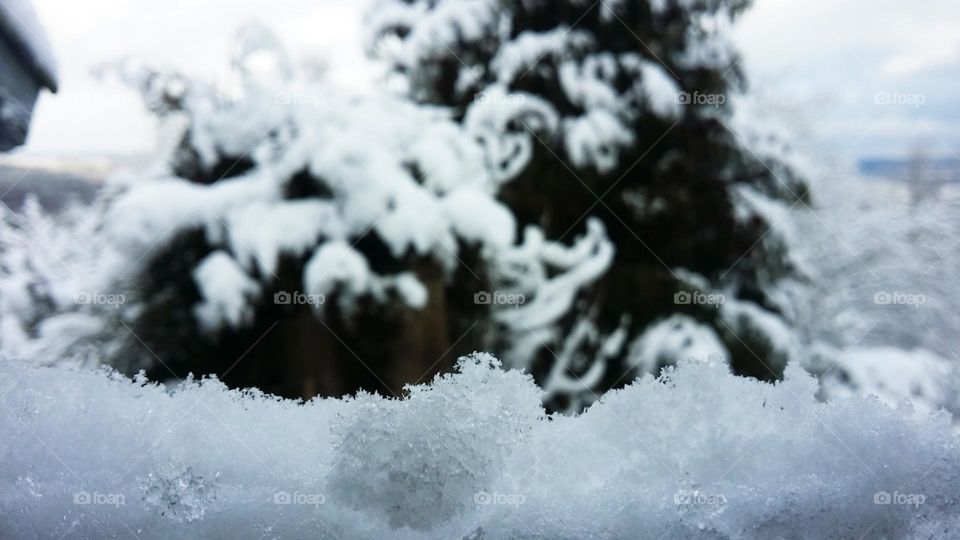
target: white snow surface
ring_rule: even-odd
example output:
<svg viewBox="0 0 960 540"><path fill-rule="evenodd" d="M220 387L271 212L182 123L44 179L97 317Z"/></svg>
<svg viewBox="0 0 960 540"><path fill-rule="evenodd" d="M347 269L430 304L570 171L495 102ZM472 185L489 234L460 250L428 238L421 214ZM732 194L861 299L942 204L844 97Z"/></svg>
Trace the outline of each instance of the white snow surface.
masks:
<svg viewBox="0 0 960 540"><path fill-rule="evenodd" d="M733 376L719 364L683 363L657 380L648 377L607 395L580 416L546 416L540 406L540 391L526 374L501 370L493 357L481 354L462 359L457 372L411 389L404 400L365 395L343 400L317 399L303 403L227 388L215 380L187 381L170 389L104 372L0 359L0 516L0 536L13 538L137 536L141 538L629 538L668 535L673 538L759 538L912 537L953 524L960 509L960 450L946 414L924 415L859 396L824 404L815 400L816 379L791 366L784 382L773 385Z"/></svg>

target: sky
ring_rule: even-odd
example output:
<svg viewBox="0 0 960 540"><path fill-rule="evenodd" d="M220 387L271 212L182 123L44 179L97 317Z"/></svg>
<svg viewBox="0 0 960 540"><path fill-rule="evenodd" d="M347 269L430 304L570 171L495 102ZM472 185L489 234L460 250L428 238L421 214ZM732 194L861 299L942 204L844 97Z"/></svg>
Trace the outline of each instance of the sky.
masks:
<svg viewBox="0 0 960 540"><path fill-rule="evenodd" d="M956 158L960 151L960 95L956 92L960 81L960 2L949 0L758 0L736 27L736 37L756 91L786 109L794 109L797 123L809 123L809 134L816 149L865 157L905 156L921 149L926 155Z"/></svg>
<svg viewBox="0 0 960 540"><path fill-rule="evenodd" d="M960 1L942 0L755 0L754 6L739 22L734 33L754 92L783 115L812 152L829 152L854 157L903 157L919 149L932 156L955 157L960 151L960 97L955 96L960 77ZM252 19L270 26L295 54L323 58L329 65L329 77L359 91L369 88L374 72L362 56L361 22L364 0L33 0L41 21L45 26L59 64L61 91L56 96L44 95L39 101L29 142L21 152L38 155L79 156L118 156L150 153L156 144L155 125L134 93L116 81L99 81L90 72L102 62L127 56L138 57L211 79L225 74L231 38L237 28Z"/></svg>

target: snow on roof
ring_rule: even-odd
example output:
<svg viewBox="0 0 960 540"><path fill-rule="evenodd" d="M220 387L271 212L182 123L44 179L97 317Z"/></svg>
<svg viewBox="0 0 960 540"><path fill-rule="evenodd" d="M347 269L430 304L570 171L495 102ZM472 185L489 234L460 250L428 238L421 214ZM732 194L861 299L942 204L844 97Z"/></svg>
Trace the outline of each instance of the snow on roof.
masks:
<svg viewBox="0 0 960 540"><path fill-rule="evenodd" d="M40 84L54 92L57 90L57 68L50 44L35 11L28 0L0 0L0 39L7 41L19 58L37 79Z"/></svg>

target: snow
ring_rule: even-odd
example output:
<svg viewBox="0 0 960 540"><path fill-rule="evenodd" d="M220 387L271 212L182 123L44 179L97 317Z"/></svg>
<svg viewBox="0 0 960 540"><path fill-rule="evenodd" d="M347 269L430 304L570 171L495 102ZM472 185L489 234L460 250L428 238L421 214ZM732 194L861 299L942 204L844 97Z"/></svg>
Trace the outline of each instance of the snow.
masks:
<svg viewBox="0 0 960 540"><path fill-rule="evenodd" d="M745 340L758 339L766 342L771 351L769 364L778 364L781 368L792 358L796 358L797 350L796 337L791 329L781 317L762 308L753 303L730 298L725 300L720 306L720 313L725 325L738 337Z"/></svg>
<svg viewBox="0 0 960 540"><path fill-rule="evenodd" d="M342 239L346 234L336 207L327 201L299 200L280 203L252 203L230 212L223 221L223 233L227 238L230 249L248 271L258 270L261 276L273 276L281 254L301 256L317 245L323 238Z"/></svg>
<svg viewBox="0 0 960 540"><path fill-rule="evenodd" d="M681 91L677 83L668 73L663 65L646 60L637 60L642 74L642 82L647 102L651 111L663 117L671 118L680 116L680 106L679 99Z"/></svg>
<svg viewBox="0 0 960 540"><path fill-rule="evenodd" d="M636 374L658 374L662 367L677 364L683 361L714 362L725 365L729 365L729 353L713 329L685 315L675 314L651 325L633 342L629 345L628 364Z"/></svg>
<svg viewBox="0 0 960 540"><path fill-rule="evenodd" d="M428 291L421 281L413 273L404 273L397 276L394 285L405 305L413 309L422 309L426 306L428 299Z"/></svg>
<svg viewBox="0 0 960 540"><path fill-rule="evenodd" d="M230 255L222 251L215 251L204 259L195 270L193 275L203 301L193 309L202 329L212 332L222 327L239 328L251 322L254 314L249 301L260 293L260 288L256 282L250 278Z"/></svg>
<svg viewBox="0 0 960 540"><path fill-rule="evenodd" d="M533 155L533 138L538 133L551 133L556 130L559 122L557 114L547 102L538 97L523 93L509 93L503 87L494 85L485 89L467 109L464 124L468 132L481 143L485 152L486 162L496 180L500 182L505 182L514 178L526 167ZM516 125L522 126L521 130L516 129Z"/></svg>
<svg viewBox="0 0 960 540"><path fill-rule="evenodd" d="M284 401L252 391L228 390L215 380L187 381L170 389L104 372L0 360L0 510L3 536L22 538L57 536L102 537L133 534L141 538L260 537L383 538L619 538L640 536L768 538L913 537L955 525L960 511L960 450L946 414L922 415L907 408L893 409L874 399L855 397L822 404L815 399L817 380L791 367L784 382L774 385L733 376L721 364L683 363L657 380L649 377L606 395L580 416L546 416L539 405L541 392L525 374L501 371L491 356L479 355L461 361L458 372L414 388L401 400L368 395L342 400Z"/></svg>
<svg viewBox="0 0 960 540"><path fill-rule="evenodd" d="M542 236L537 234L528 234L526 240L531 246L521 246L518 251L532 250L540 253L538 259L542 265L553 269L556 275L537 281L533 290L520 289L527 292L532 299L521 305L508 307L494 315L502 322L522 333L553 323L569 311L578 292L584 287L594 282L610 267L615 251L614 246L607 238L602 222L592 217L587 222L587 233L577 240L571 248L555 243L544 244ZM541 270L538 274L546 276L546 271ZM508 274L504 279L511 279ZM527 277L525 272L520 276ZM515 284L521 287L525 284ZM523 363L514 365L527 365Z"/></svg>
<svg viewBox="0 0 960 540"><path fill-rule="evenodd" d="M512 41L503 44L491 62L491 67L497 75L498 81L504 83L515 80L528 71L534 68L538 62L548 55L559 55L568 45L572 33L580 39L589 39L589 35L560 26L545 32L536 32L526 31L521 33Z"/></svg>
<svg viewBox="0 0 960 540"><path fill-rule="evenodd" d="M595 167L599 173L611 173L619 164L619 153L621 149L628 148L635 142L632 132L607 111L597 110L578 118L565 120L566 135L565 139L566 151L574 165L580 168Z"/></svg>
<svg viewBox="0 0 960 540"><path fill-rule="evenodd" d="M304 282L307 293L313 295L326 296L337 290L344 293L351 299L370 291L373 286L371 272L367 262L363 255L343 241L326 242L309 259L304 270Z"/></svg>
<svg viewBox="0 0 960 540"><path fill-rule="evenodd" d="M403 400L388 400L367 393L346 401L346 408L331 426L334 448L350 449L349 453L337 461L332 471L330 487L347 506L385 518L390 526L426 530L446 522L467 510L476 494L489 487L503 472L507 459L516 447L529 439L531 426L543 415L539 395L528 376L498 370L500 363L488 355L477 355L460 364L461 374L438 376L430 386L410 387L409 397Z"/></svg>
<svg viewBox="0 0 960 540"><path fill-rule="evenodd" d="M825 396L842 396L851 393L873 393L890 402L910 398L920 410L945 408L956 416L960 409L956 389L960 380L955 347L950 337L960 332L960 314L955 308L960 302L954 277L960 268L956 243L958 231L955 218L960 198L948 187L926 194L923 178L904 183L858 176L854 171L841 169L834 178L818 183L813 210L799 214L797 223L799 255L807 262L812 288L796 317L807 349L804 367L823 377Z"/></svg>
<svg viewBox="0 0 960 540"><path fill-rule="evenodd" d="M508 208L501 203L490 198L486 194L467 189L463 189L444 197L443 204L458 236L467 241L502 249L509 248L514 245L516 233L516 220Z"/></svg>
<svg viewBox="0 0 960 540"><path fill-rule="evenodd" d="M733 17L723 10L714 10L706 9L696 14L694 24L687 28L688 36L688 46L678 58L678 64L684 68L691 69L700 67L724 70L733 65L738 57L730 39Z"/></svg>
<svg viewBox="0 0 960 540"><path fill-rule="evenodd" d="M29 197L18 214L0 204L0 333L0 354L25 358L47 358L53 361L71 361L77 351L73 345L80 341L93 342L107 322L118 311L115 307L88 301L94 295L117 295L108 278L122 273L121 261L105 243L91 242L102 225L103 215L102 200L91 208L84 205L69 205L56 215L48 215L34 197Z"/></svg>
<svg viewBox="0 0 960 540"><path fill-rule="evenodd" d="M832 398L842 398L854 393L875 396L888 405L895 406L909 399L919 411L932 412L956 399L954 395L958 379L953 362L923 349L909 351L890 347L855 347L842 352L836 360L835 369L823 375L823 393Z"/></svg>
<svg viewBox="0 0 960 540"><path fill-rule="evenodd" d="M406 50L403 59L410 65L421 61L446 55L450 48L461 42L475 42L481 40L492 30L491 25L496 17L496 2L489 0L465 0L461 2L441 2L435 9L420 12L415 32L408 37Z"/></svg>
<svg viewBox="0 0 960 540"><path fill-rule="evenodd" d="M128 252L136 254L163 247L178 231L201 228L213 245L229 253L253 279L269 282L282 255L310 258L303 286L313 294L328 294L334 278L350 283L353 294L380 293L383 286L354 257L336 260L353 262L334 272L327 257L338 247L374 233L387 244L394 256L401 259L410 253L432 257L448 268L456 264L457 238L498 249L512 245L515 225L511 214L492 198L497 184L485 164L486 156L471 134L450 121L445 113L387 96L354 97L335 87L318 86L309 91L324 97L313 104L275 99L297 82L279 81L277 90L258 79L236 102L211 102L202 85L191 86L186 99L190 111L189 138L205 165L247 154L256 162L251 170L204 185L177 178L156 177L129 187L110 207L106 235ZM285 198L286 183L305 170L322 195L296 200ZM421 304L414 289L405 287L413 304ZM342 275L347 271L358 271L356 276ZM263 132L280 134L262 138ZM389 281L392 276L375 276Z"/></svg>
<svg viewBox="0 0 960 540"><path fill-rule="evenodd" d="M604 108L609 109L616 109L619 105L619 98L614 88L609 85L609 80L616 76L619 69L615 56L611 53L602 53L588 56L581 64L571 61L565 61L559 66L558 73L561 85L571 102L586 109Z"/></svg>

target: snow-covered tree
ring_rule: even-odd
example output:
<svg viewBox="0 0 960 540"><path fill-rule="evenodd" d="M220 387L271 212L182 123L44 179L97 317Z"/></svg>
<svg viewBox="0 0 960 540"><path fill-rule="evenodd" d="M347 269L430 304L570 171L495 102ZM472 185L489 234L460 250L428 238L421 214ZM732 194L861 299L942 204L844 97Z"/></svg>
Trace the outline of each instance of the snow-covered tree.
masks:
<svg viewBox="0 0 960 540"><path fill-rule="evenodd" d="M573 0L381 0L369 12L370 50L394 68L396 79L417 102L451 108L456 119L480 136L502 188L499 197L514 213L519 227L538 226L552 242L602 230L615 251L598 281L551 310L544 304L504 310L502 318L510 330L504 357L510 364L532 367L550 394L551 378L568 393L578 387L582 398L630 379L636 368L652 371L685 356L711 356L730 362L735 372L765 378L779 377L791 353L790 306L779 284L795 270L781 228L786 206L807 200L803 180L789 168L776 138L746 130L742 110L735 115L731 102L745 83L726 33L733 20L750 3L743 0L615 0L600 2ZM524 272L499 277L523 290L532 290Z"/></svg>
<svg viewBox="0 0 960 540"><path fill-rule="evenodd" d="M741 78L724 29L745 4L610 2L596 4L450 0L426 3L381 2L370 14L371 48L394 67L410 96L353 95L322 81L306 79L272 34L255 25L243 29L232 62L232 77L217 84L124 61L110 68L142 93L172 141L157 169L111 193L97 237L111 265L89 289L124 295L125 305L105 315L115 337L106 349L109 363L131 372L144 367L153 378L212 373L237 386L253 386L284 395L341 395L362 388L391 392L450 367L455 357L477 350L493 351L510 366L531 370L553 408L578 409L604 391L687 357L731 363L735 372L771 379L780 375L793 347L790 298L781 285L794 268L782 234L787 202L804 195L802 183L781 160L777 139L751 133L747 109L729 106Z"/></svg>
<svg viewBox="0 0 960 540"><path fill-rule="evenodd" d="M496 197L503 188L481 128L451 120L449 110L387 95L354 96L328 84L298 79L292 62L269 32L254 25L243 30L233 62L233 80L219 86L125 61L111 69L136 87L176 137L161 172L132 184L109 204L104 239L128 258L128 267L115 287L124 290L136 307L123 312L120 320L128 329L111 362L129 371L144 368L155 379L204 373L219 374L227 383L288 395L342 395L363 388L394 393L451 366L456 356L507 341L486 300L495 278L522 270L532 290L511 296L516 302L568 308L578 289L600 276L613 251L599 221L564 243L548 242L536 225L519 231L513 213Z"/></svg>

